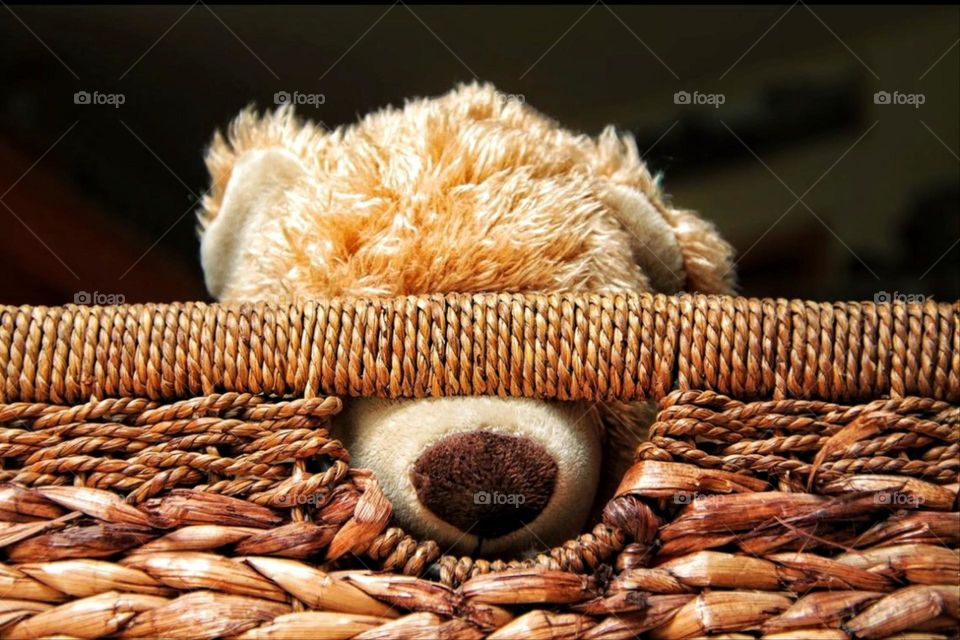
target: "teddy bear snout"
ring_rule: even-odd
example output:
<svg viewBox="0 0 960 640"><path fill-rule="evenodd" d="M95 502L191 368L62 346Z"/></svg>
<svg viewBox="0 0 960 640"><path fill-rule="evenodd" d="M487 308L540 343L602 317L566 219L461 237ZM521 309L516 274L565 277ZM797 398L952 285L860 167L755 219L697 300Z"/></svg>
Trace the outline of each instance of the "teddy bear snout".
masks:
<svg viewBox="0 0 960 640"><path fill-rule="evenodd" d="M481 538L496 538L516 530L533 521L545 508L553 495L557 476L557 463L544 447L528 438L482 430L451 434L442 438L421 454L415 462L411 475L418 499L433 514L462 531L471 533Z"/></svg>
<svg viewBox="0 0 960 640"><path fill-rule="evenodd" d="M333 424L333 435L351 452L351 465L372 470L393 509L394 522L417 539L435 541L445 552L497 558L560 544L581 532L596 496L602 459L602 430L597 414L579 403L548 402L535 399L466 396L393 400L377 398L351 398Z"/></svg>

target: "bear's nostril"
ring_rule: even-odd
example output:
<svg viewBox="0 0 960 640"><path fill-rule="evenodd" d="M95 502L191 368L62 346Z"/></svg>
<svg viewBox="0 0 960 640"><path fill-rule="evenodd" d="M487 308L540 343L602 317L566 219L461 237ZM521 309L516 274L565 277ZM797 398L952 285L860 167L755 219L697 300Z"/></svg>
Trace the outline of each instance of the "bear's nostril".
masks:
<svg viewBox="0 0 960 640"><path fill-rule="evenodd" d="M472 431L446 436L421 454L413 467L412 480L420 502L435 515L461 530L483 538L495 538L513 531L534 520L545 507L553 494L557 470L553 457L540 445L527 438L484 431Z"/></svg>

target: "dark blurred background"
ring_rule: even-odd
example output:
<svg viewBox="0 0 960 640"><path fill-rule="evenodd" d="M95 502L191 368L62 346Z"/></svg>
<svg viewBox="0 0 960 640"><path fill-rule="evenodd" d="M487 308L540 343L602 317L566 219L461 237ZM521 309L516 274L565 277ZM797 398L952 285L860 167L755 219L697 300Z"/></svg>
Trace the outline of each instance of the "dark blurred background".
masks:
<svg viewBox="0 0 960 640"><path fill-rule="evenodd" d="M332 127L352 122L370 109L447 91L458 81L484 80L581 131L596 134L608 122L635 133L644 156L678 203L711 218L738 250L742 293L833 299L872 299L881 292L960 299L960 166L957 158L960 12L956 7L713 6L633 7L620 5L452 7L409 5L342 7L239 7L199 3L159 7L38 7L3 5L0 19L0 303L62 304L84 290L132 302L206 298L199 263L194 210L207 185L202 153L212 134L246 104L273 108L277 92L309 96L299 112Z"/></svg>

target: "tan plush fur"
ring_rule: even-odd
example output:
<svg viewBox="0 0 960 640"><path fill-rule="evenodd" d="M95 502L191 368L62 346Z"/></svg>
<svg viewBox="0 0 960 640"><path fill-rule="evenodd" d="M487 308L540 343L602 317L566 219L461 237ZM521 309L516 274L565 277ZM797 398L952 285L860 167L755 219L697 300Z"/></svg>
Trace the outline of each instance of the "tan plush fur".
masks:
<svg viewBox="0 0 960 640"><path fill-rule="evenodd" d="M504 99L492 87L470 85L435 100L413 100L401 109L388 109L368 115L356 125L327 132L312 124L298 121L287 107L259 118L249 110L234 120L227 139L217 135L206 158L213 184L200 220L205 227L217 218L234 165L247 151L280 148L300 158L306 174L278 201L258 232L259 241L240 250L234 277L219 294L220 299L258 300L330 294L408 294L455 291L597 291L658 289L640 264L652 262L685 289L724 291L730 287L730 250L711 226L694 215L668 206L631 140L608 128L597 139L569 132L525 104ZM624 187L641 204L632 211L622 203ZM663 228L673 229L674 237L663 237Z"/></svg>
<svg viewBox="0 0 960 640"><path fill-rule="evenodd" d="M201 211L203 265L210 292L223 301L285 300L336 295L394 295L457 292L532 292L695 291L723 293L732 291L731 250L711 225L693 213L671 207L644 165L633 140L608 128L595 138L570 132L525 104L505 98L489 85L468 85L435 99L421 99L368 115L355 125L327 131L297 119L288 107L260 116L248 109L233 122L226 137L216 135L206 159L213 183ZM551 505L530 528L541 543L559 543L579 527L597 486L596 476L569 475L576 466L595 465L601 434L571 417L589 412L602 418L608 452L603 462L606 487L626 463L651 416L647 405L616 404L529 413L531 401L520 399L446 400L440 417L431 401L410 401L394 405L355 400L338 428L357 463L377 469L400 522L420 535L435 535L441 544L475 548L480 544L423 511L408 480L411 464L430 442L460 428L458 419L484 407L486 424L523 431L534 440L555 439L552 451L564 476L582 478L559 487ZM505 553L532 542L518 535L484 545L487 549ZM399 448L396 439L419 424L422 431ZM538 415L537 419L525 427L519 415ZM578 430L569 440L555 437L564 430Z"/></svg>

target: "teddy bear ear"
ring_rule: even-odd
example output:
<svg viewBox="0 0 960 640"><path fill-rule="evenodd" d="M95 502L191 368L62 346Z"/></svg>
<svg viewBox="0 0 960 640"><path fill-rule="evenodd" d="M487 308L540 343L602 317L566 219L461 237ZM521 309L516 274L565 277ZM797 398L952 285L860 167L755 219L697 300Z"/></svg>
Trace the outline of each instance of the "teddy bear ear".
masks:
<svg viewBox="0 0 960 640"><path fill-rule="evenodd" d="M674 231L682 256L684 271L686 275L684 290L694 292L731 295L735 293L736 285L733 247L723 239L713 224L691 211L664 207L663 214Z"/></svg>
<svg viewBox="0 0 960 640"><path fill-rule="evenodd" d="M246 150L235 159L217 209L206 211L201 239L201 261L208 290L214 298L222 299L233 278L238 277L243 253L256 243L262 221L266 219L293 186L306 175L306 169L295 155L282 148Z"/></svg>
<svg viewBox="0 0 960 640"><path fill-rule="evenodd" d="M654 292L672 294L683 290L686 279L682 252L675 231L646 194L634 187L610 182L605 189L604 200L630 237L630 245L634 260L641 268Z"/></svg>

